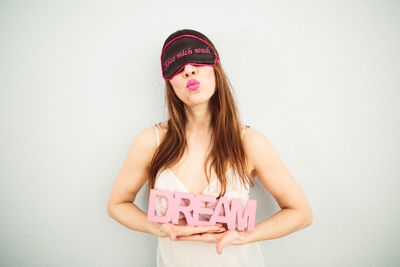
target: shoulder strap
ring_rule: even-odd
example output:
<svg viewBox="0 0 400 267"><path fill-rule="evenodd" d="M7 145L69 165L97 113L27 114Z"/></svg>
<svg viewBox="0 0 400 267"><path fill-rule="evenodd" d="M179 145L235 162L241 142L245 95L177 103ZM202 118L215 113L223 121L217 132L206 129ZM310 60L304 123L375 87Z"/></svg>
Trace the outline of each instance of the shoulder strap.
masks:
<svg viewBox="0 0 400 267"><path fill-rule="evenodd" d="M159 133L158 128L156 123L154 126L156 131L157 139L157 146L159 146L160 142Z"/></svg>
<svg viewBox="0 0 400 267"><path fill-rule="evenodd" d="M246 124L245 128L242 129L241 137L242 136L243 136L245 130L251 126L247 125Z"/></svg>

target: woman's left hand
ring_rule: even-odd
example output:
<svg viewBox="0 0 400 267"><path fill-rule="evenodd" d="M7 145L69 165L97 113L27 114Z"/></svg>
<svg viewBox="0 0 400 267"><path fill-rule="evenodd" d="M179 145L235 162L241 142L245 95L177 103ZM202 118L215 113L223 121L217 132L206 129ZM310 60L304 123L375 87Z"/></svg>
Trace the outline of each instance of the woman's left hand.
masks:
<svg viewBox="0 0 400 267"><path fill-rule="evenodd" d="M218 254L222 254L222 248L226 246L231 244L234 245L238 245L239 243L240 238L240 234L238 231L234 230L225 230L224 232L218 233L210 233L196 234L188 236L181 236L176 238L176 241L188 240L195 241L200 241L213 243L217 243L216 249Z"/></svg>

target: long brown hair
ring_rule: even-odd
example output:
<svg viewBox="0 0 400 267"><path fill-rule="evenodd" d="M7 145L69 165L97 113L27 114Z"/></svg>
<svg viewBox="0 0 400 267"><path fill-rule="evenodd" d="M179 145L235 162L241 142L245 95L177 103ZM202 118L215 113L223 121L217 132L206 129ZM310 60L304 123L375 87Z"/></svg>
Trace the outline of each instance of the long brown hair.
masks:
<svg viewBox="0 0 400 267"><path fill-rule="evenodd" d="M208 161L211 160L209 173L213 167L221 185L221 191L218 198L225 195L227 182L226 173L228 166L232 167L232 171L236 172L242 184L253 186L253 183L247 173L248 160L246 156L241 137L241 126L239 113L233 96L231 90L232 87L219 61L217 61L214 67L214 71L216 79L216 87L215 92L209 101L209 105L211 113L211 125L213 129L211 140L212 148L205 161L204 168L208 182L210 182L209 176L206 169ZM170 82L165 80L166 96L169 116L168 127L165 138L157 148L148 169L148 193L154 188L155 182L159 171L170 167L179 162L184 152L187 145L187 141L185 137L185 127L187 120L183 102L177 97ZM190 34L201 38L209 43L219 55L213 43L203 34L197 31L188 29L184 29L175 32L168 37L165 42L163 47L171 40L176 37L183 34Z"/></svg>

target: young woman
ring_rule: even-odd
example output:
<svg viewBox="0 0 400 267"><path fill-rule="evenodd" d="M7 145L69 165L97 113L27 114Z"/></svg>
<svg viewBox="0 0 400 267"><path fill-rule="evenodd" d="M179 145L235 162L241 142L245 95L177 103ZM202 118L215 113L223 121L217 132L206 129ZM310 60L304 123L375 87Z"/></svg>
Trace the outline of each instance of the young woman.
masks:
<svg viewBox="0 0 400 267"><path fill-rule="evenodd" d="M258 242L281 237L309 226L313 219L311 208L303 192L284 164L271 143L263 134L241 122L228 79L224 73L217 50L211 41L203 34L197 31L185 29L171 34L165 41L161 55L162 73L165 83L169 115L169 119L141 131L133 141L121 170L113 184L108 203L108 214L114 219L129 228L158 236L157 266L226 266L265 266ZM184 216L179 217L179 224L151 222L147 220L147 214L133 204L137 193L147 181L149 189L158 189L196 194L241 198L245 205L249 195L249 187L254 185L253 180L256 176L264 187L271 193L282 209L269 218L257 223L253 231L229 230L220 223L210 226L191 226L186 223ZM167 204L161 196L157 200L156 211L157 215L165 214ZM264 207L258 206L258 211Z"/></svg>

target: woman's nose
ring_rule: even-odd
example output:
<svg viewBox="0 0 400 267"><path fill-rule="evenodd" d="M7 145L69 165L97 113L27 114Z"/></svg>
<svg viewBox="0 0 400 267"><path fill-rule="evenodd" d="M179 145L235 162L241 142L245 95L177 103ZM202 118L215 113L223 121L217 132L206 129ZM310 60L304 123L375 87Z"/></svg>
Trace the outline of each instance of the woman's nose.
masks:
<svg viewBox="0 0 400 267"><path fill-rule="evenodd" d="M195 75L197 72L197 68L194 66L189 64L185 66L184 69L184 76L187 77L191 75Z"/></svg>

